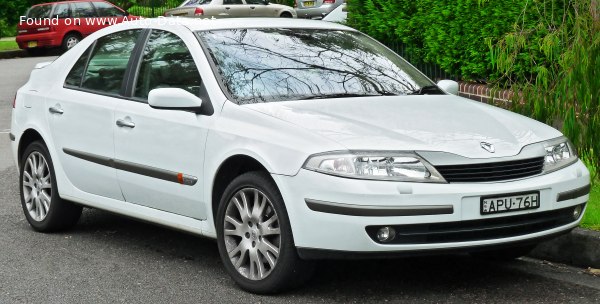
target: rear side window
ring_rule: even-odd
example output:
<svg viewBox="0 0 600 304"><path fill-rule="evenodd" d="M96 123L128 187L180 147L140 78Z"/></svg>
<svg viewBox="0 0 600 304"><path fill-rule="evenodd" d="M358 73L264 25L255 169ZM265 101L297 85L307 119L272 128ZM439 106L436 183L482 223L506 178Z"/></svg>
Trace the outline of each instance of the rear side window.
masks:
<svg viewBox="0 0 600 304"><path fill-rule="evenodd" d="M169 32L157 30L153 30L144 52L134 93L135 97L146 100L151 90L158 88L181 88L195 95L199 95L200 91L201 81L200 75L192 56L185 44L177 35Z"/></svg>
<svg viewBox="0 0 600 304"><path fill-rule="evenodd" d="M72 16L75 18L85 18L96 17L95 11L90 2L75 2L71 3Z"/></svg>
<svg viewBox="0 0 600 304"><path fill-rule="evenodd" d="M74 87L79 87L82 81L82 77L89 57L90 52L91 52L94 45L92 45L86 51L77 61L68 75L65 81L65 86Z"/></svg>
<svg viewBox="0 0 600 304"><path fill-rule="evenodd" d="M27 18L32 19L38 19L49 18L52 10L53 5L42 5L38 6L35 6L30 8L27 14Z"/></svg>
<svg viewBox="0 0 600 304"><path fill-rule="evenodd" d="M223 3L224 5L228 5L243 4L242 0L224 0Z"/></svg>
<svg viewBox="0 0 600 304"><path fill-rule="evenodd" d="M100 17L114 17L125 16L125 13L111 4L104 2L94 2L94 5L98 13L99 18Z"/></svg>
<svg viewBox="0 0 600 304"><path fill-rule="evenodd" d="M83 76L82 88L111 95L119 95L127 67L130 58L141 30L128 30L107 35L97 40L96 45L93 50L90 59Z"/></svg>
<svg viewBox="0 0 600 304"><path fill-rule="evenodd" d="M69 8L69 4L65 3L61 3L63 4L57 4L52 15L52 18L69 18L70 14Z"/></svg>

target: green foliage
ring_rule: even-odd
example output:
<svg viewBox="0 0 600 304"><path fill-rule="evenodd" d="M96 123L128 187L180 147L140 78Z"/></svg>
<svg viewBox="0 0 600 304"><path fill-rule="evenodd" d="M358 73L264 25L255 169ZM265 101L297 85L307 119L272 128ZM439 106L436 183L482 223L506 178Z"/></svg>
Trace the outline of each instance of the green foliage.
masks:
<svg viewBox="0 0 600 304"><path fill-rule="evenodd" d="M600 0L573 0L564 2L565 6L557 6L557 1L547 0L528 0L527 14L533 15L538 22L529 24L518 22L513 31L507 34L491 48L495 68L503 74L504 78L513 89L522 93L522 98L517 97L513 103L514 110L562 129L563 133L572 140L578 148L580 156L584 159L595 175L600 164L600 100ZM523 60L523 53L536 53L536 60Z"/></svg>
<svg viewBox="0 0 600 304"><path fill-rule="evenodd" d="M435 63L447 72L468 80L496 79L498 75L494 73L488 44L494 43L502 36L513 29L514 23L521 16L527 1L522 0L363 0L348 1L350 25L380 40L400 40L412 49L413 53L427 62ZM535 22L529 18L523 18L523 22L530 23ZM538 54L532 53L522 55L535 58Z"/></svg>

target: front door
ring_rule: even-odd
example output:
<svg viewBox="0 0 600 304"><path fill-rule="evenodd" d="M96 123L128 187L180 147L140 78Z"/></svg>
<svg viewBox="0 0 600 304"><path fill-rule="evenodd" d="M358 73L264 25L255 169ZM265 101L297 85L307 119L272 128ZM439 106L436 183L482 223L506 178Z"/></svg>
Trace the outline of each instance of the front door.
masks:
<svg viewBox="0 0 600 304"><path fill-rule="evenodd" d="M164 211L200 219L206 218L203 196L203 180L204 146L208 132L205 126L209 117L186 111L152 109L147 103L147 98L150 91L156 88L181 88L199 96L201 84L200 74L192 57L184 42L176 35L167 31L153 30L143 51L137 81L134 85L133 94L135 101L126 102L118 106L116 111L115 140L115 149L117 173L121 188L126 201Z"/></svg>

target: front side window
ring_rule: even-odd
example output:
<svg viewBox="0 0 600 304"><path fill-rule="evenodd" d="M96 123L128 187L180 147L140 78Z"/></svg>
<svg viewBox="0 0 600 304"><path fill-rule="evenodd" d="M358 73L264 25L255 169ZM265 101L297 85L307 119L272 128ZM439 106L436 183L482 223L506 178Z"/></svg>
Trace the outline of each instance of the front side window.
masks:
<svg viewBox="0 0 600 304"><path fill-rule="evenodd" d="M153 30L149 40L144 50L141 64L134 93L135 97L145 100L151 90L158 88L181 88L197 96L200 92L201 78L193 58L185 44L177 35L169 32L157 30Z"/></svg>
<svg viewBox="0 0 600 304"><path fill-rule="evenodd" d="M64 3L62 4L57 4L54 10L52 17L55 18L69 18L69 4Z"/></svg>
<svg viewBox="0 0 600 304"><path fill-rule="evenodd" d="M85 18L96 17L95 11L90 2L75 2L71 3L72 16L75 18Z"/></svg>
<svg viewBox="0 0 600 304"><path fill-rule="evenodd" d="M116 17L125 16L126 14L122 11L116 7L108 3L104 2L94 2L94 5L98 13L99 18L100 17Z"/></svg>
<svg viewBox="0 0 600 304"><path fill-rule="evenodd" d="M234 102L239 104L334 97L397 95L413 94L426 89L443 94L429 79L396 54L368 36L355 31L314 29L240 29L205 31L197 32L215 64L215 74L220 77L226 91Z"/></svg>
<svg viewBox="0 0 600 304"><path fill-rule="evenodd" d="M139 34L142 30L129 30L110 34L98 39L95 46L83 77L82 87L86 89L108 94L115 95L120 92L127 67L129 59L135 46Z"/></svg>

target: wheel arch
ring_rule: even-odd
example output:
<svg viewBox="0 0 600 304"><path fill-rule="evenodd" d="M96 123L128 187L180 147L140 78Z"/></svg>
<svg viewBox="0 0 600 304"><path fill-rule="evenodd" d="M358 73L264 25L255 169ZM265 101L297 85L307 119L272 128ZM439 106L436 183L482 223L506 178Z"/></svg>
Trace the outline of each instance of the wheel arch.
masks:
<svg viewBox="0 0 600 304"><path fill-rule="evenodd" d="M30 129L25 130L21 136L19 140L18 148L17 153L19 165L24 153L25 149L32 143L39 140L45 143L46 143L42 135L36 130L32 128L28 128Z"/></svg>
<svg viewBox="0 0 600 304"><path fill-rule="evenodd" d="M227 187L234 179L242 174L253 171L261 171L269 173L268 168L255 158L245 154L236 154L225 159L220 165L216 171L213 180L211 195L212 218L214 222L216 218L216 214L221 197Z"/></svg>

